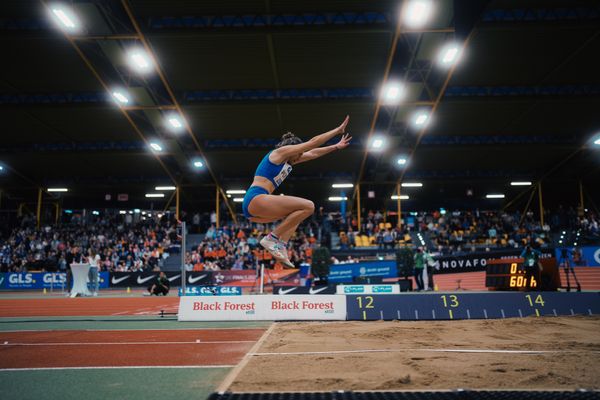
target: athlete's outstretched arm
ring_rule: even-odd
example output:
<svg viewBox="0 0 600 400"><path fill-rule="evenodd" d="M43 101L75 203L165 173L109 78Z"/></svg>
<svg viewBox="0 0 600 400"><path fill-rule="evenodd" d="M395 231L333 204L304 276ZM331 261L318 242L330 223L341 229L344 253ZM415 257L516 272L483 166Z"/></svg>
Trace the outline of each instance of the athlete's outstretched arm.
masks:
<svg viewBox="0 0 600 400"><path fill-rule="evenodd" d="M340 150L346 148L349 144L352 138L349 134L344 134L340 140L337 144L323 147L316 148L303 153L299 159L293 164L296 164L316 159L336 150Z"/></svg>
<svg viewBox="0 0 600 400"><path fill-rule="evenodd" d="M340 134L343 134L349 121L349 116L346 117L342 124L336 128L332 130L316 136L312 138L308 141L300 144L284 146L273 151L270 156L271 162L279 163L305 152L315 149L321 146L331 139Z"/></svg>

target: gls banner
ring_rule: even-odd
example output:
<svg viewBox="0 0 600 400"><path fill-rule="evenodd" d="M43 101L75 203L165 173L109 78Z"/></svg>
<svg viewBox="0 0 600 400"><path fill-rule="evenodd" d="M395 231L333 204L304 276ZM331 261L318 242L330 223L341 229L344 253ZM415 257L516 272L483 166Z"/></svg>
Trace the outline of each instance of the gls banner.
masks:
<svg viewBox="0 0 600 400"><path fill-rule="evenodd" d="M274 286L273 290L273 294L280 295L287 295L294 294L292 295L303 294L315 295L318 294L322 295L331 294L336 294L336 285L330 285L328 286L317 286L313 287L299 286Z"/></svg>
<svg viewBox="0 0 600 400"><path fill-rule="evenodd" d="M346 303L345 296L337 295L316 295L312 296L300 295L281 296L277 295L243 295L241 296L184 296L180 297L178 316L178 321L217 321L226 320L230 321L253 320L346 320Z"/></svg>
<svg viewBox="0 0 600 400"><path fill-rule="evenodd" d="M4 273L0 275L0 289L52 289L50 288L58 289L67 288L67 278L66 273ZM99 276L99 288L109 288L109 276L108 272L101 272Z"/></svg>
<svg viewBox="0 0 600 400"><path fill-rule="evenodd" d="M242 295L242 287L226 286L193 286L191 287L186 287L185 296L235 296ZM182 296L182 290L183 289L179 288L179 296Z"/></svg>
<svg viewBox="0 0 600 400"><path fill-rule="evenodd" d="M159 275L159 272L112 272L110 278L110 287L146 287L153 283ZM165 273L169 281L171 286L181 286L181 272L175 271L166 271Z"/></svg>

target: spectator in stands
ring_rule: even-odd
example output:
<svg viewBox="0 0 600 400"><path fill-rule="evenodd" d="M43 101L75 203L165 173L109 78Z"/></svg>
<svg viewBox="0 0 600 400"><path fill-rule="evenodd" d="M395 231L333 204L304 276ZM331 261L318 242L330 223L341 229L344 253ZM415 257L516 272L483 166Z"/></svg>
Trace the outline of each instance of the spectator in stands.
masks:
<svg viewBox="0 0 600 400"><path fill-rule="evenodd" d="M163 296L167 295L170 289L170 283L165 273L161 271L156 279L148 288L149 296L154 295L158 296L162 294Z"/></svg>

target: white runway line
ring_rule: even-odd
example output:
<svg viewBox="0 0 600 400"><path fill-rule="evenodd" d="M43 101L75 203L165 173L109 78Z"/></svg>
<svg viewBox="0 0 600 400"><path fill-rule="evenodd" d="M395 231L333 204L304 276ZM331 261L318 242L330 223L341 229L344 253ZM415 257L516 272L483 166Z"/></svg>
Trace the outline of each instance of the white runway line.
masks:
<svg viewBox="0 0 600 400"><path fill-rule="evenodd" d="M290 352L256 353L251 353L252 356L271 356L294 355L320 355L343 354L368 353L402 352L442 352L465 353L490 353L535 355L540 354L556 354L579 353L600 353L600 350L516 350L494 349L460 349L438 348L427 349L425 348L406 348L404 349L373 349L351 350L327 351Z"/></svg>
<svg viewBox="0 0 600 400"><path fill-rule="evenodd" d="M219 386L215 392L226 392L233 382L248 363L252 357L261 346L275 328L276 324L272 323L257 342L254 345L250 350L242 359L232 370L226 377Z"/></svg>
<svg viewBox="0 0 600 400"><path fill-rule="evenodd" d="M116 369L187 369L200 369L223 368L233 368L235 365L192 365L188 366L109 366L87 367L51 367L29 368L10 368L0 369L0 372L27 371L38 371L61 370L93 370Z"/></svg>
<svg viewBox="0 0 600 400"><path fill-rule="evenodd" d="M14 343L6 342L0 345L0 346L14 346L12 347L21 346L77 346L100 345L171 345L194 344L232 344L255 343L255 341L148 341L146 342L67 342L45 343Z"/></svg>

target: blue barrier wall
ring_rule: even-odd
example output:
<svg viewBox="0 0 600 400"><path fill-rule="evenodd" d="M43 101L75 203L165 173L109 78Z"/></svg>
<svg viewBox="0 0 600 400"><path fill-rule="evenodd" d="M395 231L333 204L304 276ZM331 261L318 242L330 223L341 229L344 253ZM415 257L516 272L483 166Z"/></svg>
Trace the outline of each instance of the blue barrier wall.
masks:
<svg viewBox="0 0 600 400"><path fill-rule="evenodd" d="M437 320L460 319L489 319L532 316L595 315L600 314L600 292L578 293L544 292L524 292L514 293L501 292L493 293L438 293L416 294L382 295L347 295L347 320Z"/></svg>
<svg viewBox="0 0 600 400"><path fill-rule="evenodd" d="M352 282L354 277L362 276L363 277L397 277L396 261L377 261L375 262L366 262L351 264L335 264L330 266L330 272L328 278L329 282L333 283Z"/></svg>
<svg viewBox="0 0 600 400"><path fill-rule="evenodd" d="M2 273L0 276L0 290L7 290L40 289L51 289L49 288L59 289L66 285L67 280L66 273ZM99 275L99 288L109 288L109 272L101 272Z"/></svg>

